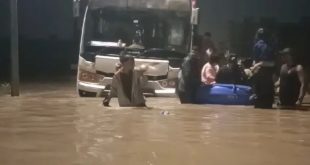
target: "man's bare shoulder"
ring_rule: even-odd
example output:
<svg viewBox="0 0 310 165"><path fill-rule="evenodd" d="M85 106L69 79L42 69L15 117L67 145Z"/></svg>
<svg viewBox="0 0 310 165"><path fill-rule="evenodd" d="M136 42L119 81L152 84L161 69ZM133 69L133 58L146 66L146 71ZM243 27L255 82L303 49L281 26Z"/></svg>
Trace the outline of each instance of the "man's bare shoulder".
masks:
<svg viewBox="0 0 310 165"><path fill-rule="evenodd" d="M302 65L297 65L296 67L296 71L299 72L303 72L303 70L304 70Z"/></svg>

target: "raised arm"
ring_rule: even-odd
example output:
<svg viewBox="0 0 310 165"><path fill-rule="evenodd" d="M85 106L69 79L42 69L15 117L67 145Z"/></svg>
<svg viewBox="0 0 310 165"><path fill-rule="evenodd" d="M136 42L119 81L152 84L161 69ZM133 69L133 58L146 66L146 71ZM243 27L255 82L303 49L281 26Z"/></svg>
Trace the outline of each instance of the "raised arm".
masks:
<svg viewBox="0 0 310 165"><path fill-rule="evenodd" d="M136 71L138 71L141 75L141 76L147 71L151 69L156 69L155 66L159 64L157 62L153 62L155 63L143 64L138 67L136 67Z"/></svg>
<svg viewBox="0 0 310 165"><path fill-rule="evenodd" d="M305 78L304 70L302 66L300 65L299 64L296 68L296 69L300 83L301 84L300 89L299 96L298 100L296 104L299 105L301 105L303 101L306 91Z"/></svg>
<svg viewBox="0 0 310 165"><path fill-rule="evenodd" d="M260 63L253 64L255 65L249 69L253 72L251 73L255 73L254 74L258 72L262 65L262 62L258 62Z"/></svg>

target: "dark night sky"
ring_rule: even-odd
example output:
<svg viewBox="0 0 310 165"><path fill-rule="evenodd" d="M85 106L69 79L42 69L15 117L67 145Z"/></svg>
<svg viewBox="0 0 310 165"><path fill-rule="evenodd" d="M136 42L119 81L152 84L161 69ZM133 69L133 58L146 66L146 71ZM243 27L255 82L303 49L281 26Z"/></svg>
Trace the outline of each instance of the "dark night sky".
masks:
<svg viewBox="0 0 310 165"><path fill-rule="evenodd" d="M70 39L72 36L73 21L72 16L72 9L71 4L72 0L18 0L19 4L19 12L20 34L28 38L45 38L52 35L55 35L62 39ZM1 28L0 36L8 35L9 29L9 0L0 0L0 13Z"/></svg>
<svg viewBox="0 0 310 165"><path fill-rule="evenodd" d="M257 19L261 17L271 17L275 18L280 22L299 22L300 18L306 16L310 17L310 0L200 0L201 6L201 14L200 31L210 31L214 33L214 38L217 38L219 40L223 40L227 39L228 27L228 22L232 20L233 21L241 21L247 17L252 17Z"/></svg>
<svg viewBox="0 0 310 165"><path fill-rule="evenodd" d="M20 0L21 14L22 12L21 19L21 28L24 33L24 35L36 37L45 37L49 35L56 35L61 38L70 38L72 35L73 22L72 15L71 0Z"/></svg>
<svg viewBox="0 0 310 165"><path fill-rule="evenodd" d="M310 16L310 0L201 0L201 30L204 31L206 30L214 32L215 36L221 40L225 40L225 36L227 36L227 24L229 20L239 21L246 17L260 17L264 16L269 17L274 17L283 22L291 22L298 21L303 16ZM56 35L60 38L66 39L70 39L72 36L73 21L72 16L71 0L19 0L20 29L21 35L31 38L45 38L52 35ZM8 34L9 30L9 24L8 20L9 16L9 11L8 0L0 0L0 17L1 27L0 36L4 36Z"/></svg>

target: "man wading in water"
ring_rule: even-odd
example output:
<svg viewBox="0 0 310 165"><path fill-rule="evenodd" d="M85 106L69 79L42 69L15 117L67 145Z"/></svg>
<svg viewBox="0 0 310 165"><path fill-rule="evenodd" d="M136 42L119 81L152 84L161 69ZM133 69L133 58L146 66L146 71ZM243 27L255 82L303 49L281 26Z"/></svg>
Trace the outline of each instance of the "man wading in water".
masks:
<svg viewBox="0 0 310 165"><path fill-rule="evenodd" d="M118 97L118 100L120 107L145 107L145 98L144 98L142 89L143 87L146 83L146 79L143 74L144 74L144 72L148 70L150 66L144 65L140 66L139 68L135 68L135 64L134 57L125 55L120 56L120 66L118 70L115 74L112 81L111 88L109 95L104 98L103 105L105 106L109 106L110 101L112 97Z"/></svg>
<svg viewBox="0 0 310 165"><path fill-rule="evenodd" d="M280 102L281 106L286 107L292 107L299 106L302 104L306 91L305 84L305 76L303 66L297 63L296 62L296 57L293 56L290 48L286 48L280 52L284 61L284 63L281 68L280 74L280 78L276 85L280 87Z"/></svg>
<svg viewBox="0 0 310 165"><path fill-rule="evenodd" d="M255 41L253 51L253 59L255 63L254 67L259 67L254 77L253 82L254 88L253 88L256 95L255 102L255 108L270 109L271 109L274 101L274 86L273 77L275 64L274 59L274 49L273 45L270 41L269 36L268 36L263 28L260 28L257 32L255 39Z"/></svg>

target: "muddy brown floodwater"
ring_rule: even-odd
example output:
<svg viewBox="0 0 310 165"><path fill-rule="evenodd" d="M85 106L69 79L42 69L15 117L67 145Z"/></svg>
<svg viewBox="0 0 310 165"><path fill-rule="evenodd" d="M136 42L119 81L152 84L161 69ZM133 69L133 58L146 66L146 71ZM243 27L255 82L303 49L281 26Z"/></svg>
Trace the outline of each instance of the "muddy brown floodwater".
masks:
<svg viewBox="0 0 310 165"><path fill-rule="evenodd" d="M95 98L78 98L75 93L73 84L29 84L23 86L23 95L18 98L12 98L5 96L0 97L0 164L7 165L149 165L275 165L310 165L310 111L255 110L251 107L180 105L175 98L147 98L150 109L118 108L115 99L112 103L112 108L105 108L101 106L101 99Z"/></svg>

